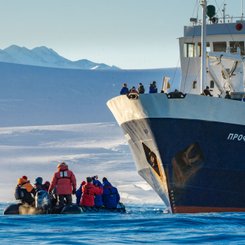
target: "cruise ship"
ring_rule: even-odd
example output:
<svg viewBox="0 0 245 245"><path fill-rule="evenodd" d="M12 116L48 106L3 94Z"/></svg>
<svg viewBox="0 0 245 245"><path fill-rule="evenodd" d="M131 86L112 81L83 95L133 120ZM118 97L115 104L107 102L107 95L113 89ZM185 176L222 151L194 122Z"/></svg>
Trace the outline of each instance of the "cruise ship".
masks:
<svg viewBox="0 0 245 245"><path fill-rule="evenodd" d="M128 95L121 95L109 100L107 104L123 131L130 147L139 175L146 181L161 198L170 213L224 212L245 212L245 124L244 61L245 49L244 45L245 39L245 23L243 15L239 18L227 17L224 4L223 15L219 18L213 5L207 5L207 0L201 0L202 19L190 18L190 25L184 27L184 35L179 40L181 67L182 76L179 91L172 91L167 87L168 77L163 85L164 93L141 94L132 96ZM204 89L211 91L212 96L205 96Z"/></svg>

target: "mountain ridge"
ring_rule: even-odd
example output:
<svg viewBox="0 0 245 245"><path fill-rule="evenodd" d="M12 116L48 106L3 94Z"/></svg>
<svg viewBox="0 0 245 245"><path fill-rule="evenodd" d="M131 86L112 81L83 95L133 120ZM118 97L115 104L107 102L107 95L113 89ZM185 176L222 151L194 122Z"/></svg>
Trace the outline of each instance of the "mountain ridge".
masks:
<svg viewBox="0 0 245 245"><path fill-rule="evenodd" d="M25 47L21 47L17 45L12 45L4 49L0 50L0 62L28 65L57 68L71 69L90 70L117 70L121 69L115 66L110 66L104 63L96 63L86 59L82 59L74 61L68 60L70 59L65 58L52 49L45 46L36 47L32 49L29 49Z"/></svg>

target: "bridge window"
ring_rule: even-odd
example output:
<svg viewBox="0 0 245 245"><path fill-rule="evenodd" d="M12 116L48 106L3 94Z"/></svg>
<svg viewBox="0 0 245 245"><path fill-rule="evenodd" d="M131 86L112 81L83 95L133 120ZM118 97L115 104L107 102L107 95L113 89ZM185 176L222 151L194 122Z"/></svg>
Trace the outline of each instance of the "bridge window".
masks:
<svg viewBox="0 0 245 245"><path fill-rule="evenodd" d="M186 57L190 57L190 58L195 56L195 44L193 43L185 43L184 46L184 56Z"/></svg>
<svg viewBox="0 0 245 245"><path fill-rule="evenodd" d="M197 81L193 81L192 88L195 89L196 89Z"/></svg>
<svg viewBox="0 0 245 245"><path fill-rule="evenodd" d="M200 58L201 54L201 44L199 41L198 46L198 55ZM207 52L210 52L210 44L208 41L206 44L206 48Z"/></svg>
<svg viewBox="0 0 245 245"><path fill-rule="evenodd" d="M232 41L231 43L230 41L230 52L232 53L236 53L238 48L240 48L242 56L243 55L245 55L244 47L244 43L243 41L239 42Z"/></svg>
<svg viewBox="0 0 245 245"><path fill-rule="evenodd" d="M214 81L212 79L210 82L210 88L214 88Z"/></svg>
<svg viewBox="0 0 245 245"><path fill-rule="evenodd" d="M216 52L226 52L226 42L214 42L213 45L213 51Z"/></svg>

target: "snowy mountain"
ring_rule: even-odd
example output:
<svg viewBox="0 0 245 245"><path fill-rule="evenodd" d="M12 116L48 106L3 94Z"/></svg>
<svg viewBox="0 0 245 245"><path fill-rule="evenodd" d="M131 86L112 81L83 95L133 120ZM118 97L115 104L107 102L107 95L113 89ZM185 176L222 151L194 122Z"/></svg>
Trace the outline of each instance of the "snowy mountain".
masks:
<svg viewBox="0 0 245 245"><path fill-rule="evenodd" d="M103 63L95 63L89 60L83 59L76 61L71 61L61 56L53 50L44 46L40 47L37 47L33 49L28 49L24 47L20 47L16 45L13 45L5 49L0 50L0 62L5 62L12 63L29 65L47 67L61 68L74 69L81 69L112 70L116 70L120 68L113 66L107 65Z"/></svg>

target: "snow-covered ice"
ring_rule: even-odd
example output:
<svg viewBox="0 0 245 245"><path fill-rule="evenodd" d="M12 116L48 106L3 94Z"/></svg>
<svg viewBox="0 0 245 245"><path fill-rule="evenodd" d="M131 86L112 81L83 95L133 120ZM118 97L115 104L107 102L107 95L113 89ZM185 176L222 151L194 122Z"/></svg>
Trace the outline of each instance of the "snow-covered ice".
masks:
<svg viewBox="0 0 245 245"><path fill-rule="evenodd" d="M73 170L77 178L78 184L88 176L98 175L101 178L105 176L119 189L123 201L127 203L132 202L155 203L160 201L149 185L142 180L137 174L131 155L129 148L125 140L121 130L115 122L110 123L95 123L64 125L34 126L16 127L8 127L0 128L0 160L1 164L0 193L0 201L14 201L13 194L17 178L23 175L27 175L33 184L36 177L41 176L46 180L50 180L56 168L58 162L63 161L67 162L71 170Z"/></svg>

